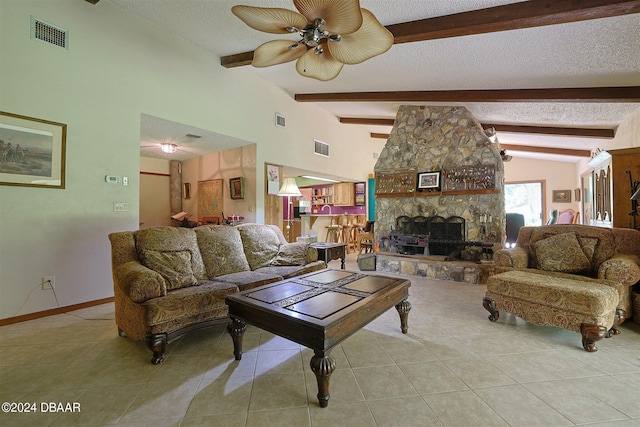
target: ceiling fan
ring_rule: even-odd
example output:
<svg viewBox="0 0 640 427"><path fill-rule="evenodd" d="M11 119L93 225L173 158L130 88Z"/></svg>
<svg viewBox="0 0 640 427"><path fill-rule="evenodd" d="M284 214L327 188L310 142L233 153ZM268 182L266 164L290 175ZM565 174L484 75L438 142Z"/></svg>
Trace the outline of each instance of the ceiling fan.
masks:
<svg viewBox="0 0 640 427"><path fill-rule="evenodd" d="M383 53L390 49L394 42L394 36L375 17L370 11L360 8L359 0L293 0L294 5L299 12L281 8L266 8L238 5L232 8L233 13L250 27L260 31L275 34L299 33L299 41L277 40L264 43L255 50L252 65L256 67L266 67L296 60L296 70L300 75L324 81L337 77L345 64L357 64Z"/></svg>

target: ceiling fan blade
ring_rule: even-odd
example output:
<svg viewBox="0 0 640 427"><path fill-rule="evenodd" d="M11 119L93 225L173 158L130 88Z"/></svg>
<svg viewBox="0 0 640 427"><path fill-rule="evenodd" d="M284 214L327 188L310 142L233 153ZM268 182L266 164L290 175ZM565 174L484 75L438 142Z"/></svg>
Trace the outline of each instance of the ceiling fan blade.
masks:
<svg viewBox="0 0 640 427"><path fill-rule="evenodd" d="M290 47L296 43L288 40L275 40L264 43L255 50L252 65L256 67L266 67L283 63L289 62L304 55L307 49L304 45L299 44L294 48Z"/></svg>
<svg viewBox="0 0 640 427"><path fill-rule="evenodd" d="M238 17L250 27L260 31L276 34L290 34L286 27L293 27L299 30L303 29L307 24L307 18L297 12L281 8L268 8L254 7L242 5L232 6L232 13Z"/></svg>
<svg viewBox="0 0 640 427"><path fill-rule="evenodd" d="M295 6L306 18L310 22L314 22L316 18L322 18L326 22L324 28L334 34L348 34L357 30L362 24L362 17L359 0L293 0Z"/></svg>
<svg viewBox="0 0 640 427"><path fill-rule="evenodd" d="M383 26L379 22L371 12L362 8L363 23L359 30L353 33L342 36L342 40L338 42L328 42L328 49L336 60L346 64L357 64L385 52L390 49L394 42L394 35Z"/></svg>
<svg viewBox="0 0 640 427"><path fill-rule="evenodd" d="M325 43L321 45L325 52L320 55L316 55L313 49L309 49L304 55L300 57L296 63L296 69L299 74L305 77L308 77L323 81L328 81L338 76L344 65L344 64L334 59L330 52L329 52Z"/></svg>

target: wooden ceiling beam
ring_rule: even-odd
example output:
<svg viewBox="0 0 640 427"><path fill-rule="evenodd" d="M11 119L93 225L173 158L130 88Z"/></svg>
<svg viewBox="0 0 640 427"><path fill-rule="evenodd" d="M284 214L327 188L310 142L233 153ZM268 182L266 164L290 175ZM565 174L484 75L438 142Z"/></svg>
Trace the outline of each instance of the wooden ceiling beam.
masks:
<svg viewBox="0 0 640 427"><path fill-rule="evenodd" d="M394 44L471 35L559 24L624 15L635 13L640 13L640 1L583 0L579 1L565 0L552 1L544 0L532 0L438 17L391 25L386 27L394 36Z"/></svg>
<svg viewBox="0 0 640 427"><path fill-rule="evenodd" d="M617 16L636 13L640 13L640 0L558 0L551 2L547 0L530 0L528 1L436 17L385 26L394 36L394 44L455 37L566 23ZM221 65L227 68L249 65L253 58L253 51L221 57Z"/></svg>
<svg viewBox="0 0 640 427"><path fill-rule="evenodd" d="M640 86L628 86L626 87L599 87L577 88L523 89L470 90L412 91L364 92L322 93L296 94L294 99L299 102L430 102L609 102L613 103L630 102L640 102Z"/></svg>
<svg viewBox="0 0 640 427"><path fill-rule="evenodd" d="M549 147L529 146L524 145L504 144L500 143L500 147L503 149L513 151L517 151L538 153L556 155L591 158L591 150L566 149ZM388 139L389 134L379 133L370 133L370 138L384 139Z"/></svg>
<svg viewBox="0 0 640 427"><path fill-rule="evenodd" d="M615 135L615 130L607 128L586 128L564 127L532 126L514 125L484 123L480 125L485 129L492 128L499 132L538 134L566 136L613 139ZM341 117L339 119L340 123L347 124L369 125L388 126L393 126L395 120L383 118L351 118Z"/></svg>
<svg viewBox="0 0 640 427"><path fill-rule="evenodd" d="M486 124L482 123L483 129L492 128L499 132L522 133L537 134L582 137L611 139L615 137L615 130L607 128L586 128L564 127L530 126L496 124Z"/></svg>
<svg viewBox="0 0 640 427"><path fill-rule="evenodd" d="M508 151L517 151L538 153L558 155L564 155L569 156L591 158L591 150L564 149L560 148L546 147L530 146L522 145L504 144L500 143L500 147Z"/></svg>

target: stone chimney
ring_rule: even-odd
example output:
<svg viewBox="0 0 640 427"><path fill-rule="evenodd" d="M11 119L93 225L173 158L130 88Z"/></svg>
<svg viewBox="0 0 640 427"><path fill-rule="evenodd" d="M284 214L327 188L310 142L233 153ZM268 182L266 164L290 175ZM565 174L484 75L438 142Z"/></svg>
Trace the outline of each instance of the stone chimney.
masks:
<svg viewBox="0 0 640 427"><path fill-rule="evenodd" d="M462 217L466 221L465 240L470 241L494 242L502 245L505 240L504 171L499 145L488 138L480 124L465 107L400 106L394 126L374 169L376 176L375 233L378 240L395 228L396 218L403 216L413 218L418 216L429 217L437 215L447 218L453 216ZM433 188L434 180L438 180L438 186Z"/></svg>

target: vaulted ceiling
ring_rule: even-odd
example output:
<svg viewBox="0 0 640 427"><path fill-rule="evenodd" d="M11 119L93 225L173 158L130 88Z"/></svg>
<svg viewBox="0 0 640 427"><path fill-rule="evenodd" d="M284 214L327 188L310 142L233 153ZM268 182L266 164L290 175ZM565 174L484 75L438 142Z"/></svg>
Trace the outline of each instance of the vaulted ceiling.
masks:
<svg viewBox="0 0 640 427"><path fill-rule="evenodd" d="M346 126L365 126L372 139L385 138L390 131L398 106L403 104L460 105L467 107L485 127L494 127L501 142L513 156L545 158L571 162L585 156L612 138L619 123L640 105L640 1L566 0L535 0L520 2L511 0L406 0L399 2L384 0L360 0L361 7L368 9L394 34L395 43L388 52L357 65L346 65L338 77L328 82L322 82L297 75L293 62L261 69L249 66L253 50L266 41L285 38L295 41L298 37L268 34L251 29L231 13L231 7L237 4L294 9L292 0L101 0L112 2L217 55L225 68L246 67L261 77L272 82L300 102L312 102L332 113ZM200 141L203 150L207 149L206 141Z"/></svg>

